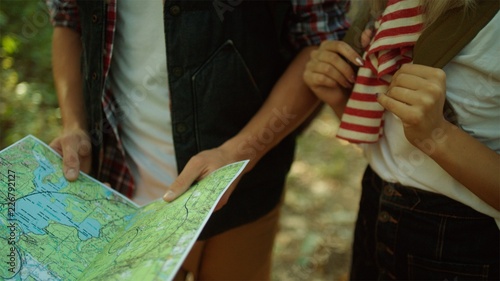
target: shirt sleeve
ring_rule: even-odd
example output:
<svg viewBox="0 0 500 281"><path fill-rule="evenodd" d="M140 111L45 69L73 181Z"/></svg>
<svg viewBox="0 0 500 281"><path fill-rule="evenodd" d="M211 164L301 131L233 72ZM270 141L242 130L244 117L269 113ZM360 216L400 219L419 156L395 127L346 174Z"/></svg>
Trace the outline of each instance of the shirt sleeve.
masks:
<svg viewBox="0 0 500 281"><path fill-rule="evenodd" d="M350 0L292 0L294 14L291 21L290 30L290 41L293 46L298 49L307 46L314 45L318 45L325 40L341 40L345 34L349 26L346 14L350 7Z"/></svg>
<svg viewBox="0 0 500 281"><path fill-rule="evenodd" d="M52 25L59 27L67 27L72 29L80 33L80 24L77 5L75 0L46 0L46 4L48 8Z"/></svg>

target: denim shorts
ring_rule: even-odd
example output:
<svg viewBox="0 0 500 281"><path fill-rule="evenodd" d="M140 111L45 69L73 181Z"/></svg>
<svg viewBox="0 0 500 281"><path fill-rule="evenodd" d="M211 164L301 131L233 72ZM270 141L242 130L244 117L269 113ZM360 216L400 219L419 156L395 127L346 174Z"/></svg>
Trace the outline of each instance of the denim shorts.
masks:
<svg viewBox="0 0 500 281"><path fill-rule="evenodd" d="M361 199L354 239L350 280L495 280L499 280L500 232L493 218L478 212L463 204L444 196L410 187L385 182L368 167L363 178Z"/></svg>

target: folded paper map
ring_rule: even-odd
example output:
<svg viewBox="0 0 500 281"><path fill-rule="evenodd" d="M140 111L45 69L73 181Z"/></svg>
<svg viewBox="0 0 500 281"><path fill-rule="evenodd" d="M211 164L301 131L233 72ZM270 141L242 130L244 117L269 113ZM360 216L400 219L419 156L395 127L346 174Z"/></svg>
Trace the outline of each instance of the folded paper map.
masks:
<svg viewBox="0 0 500 281"><path fill-rule="evenodd" d="M181 265L223 193L245 167L247 161L230 164L214 172L193 186L183 195L171 203L167 203L160 199L141 208L120 194L82 173L76 182L68 182L63 176L60 156L33 136L28 136L0 152L0 280L171 280Z"/></svg>

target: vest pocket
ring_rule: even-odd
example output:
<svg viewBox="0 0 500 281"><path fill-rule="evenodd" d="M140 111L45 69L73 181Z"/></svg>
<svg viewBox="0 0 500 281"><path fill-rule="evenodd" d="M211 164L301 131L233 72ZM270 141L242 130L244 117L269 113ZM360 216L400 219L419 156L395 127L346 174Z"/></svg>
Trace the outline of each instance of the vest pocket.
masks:
<svg viewBox="0 0 500 281"><path fill-rule="evenodd" d="M244 126L260 107L263 102L263 98L256 84L252 75L243 58L236 48L231 40L227 40L192 76L192 84L194 96L194 105L196 133L199 149L205 149L214 147L219 145L230 137L234 135Z"/></svg>
<svg viewBox="0 0 500 281"><path fill-rule="evenodd" d="M412 255L408 255L408 275L409 280L488 280L489 268L489 264L470 264L439 261L421 258Z"/></svg>

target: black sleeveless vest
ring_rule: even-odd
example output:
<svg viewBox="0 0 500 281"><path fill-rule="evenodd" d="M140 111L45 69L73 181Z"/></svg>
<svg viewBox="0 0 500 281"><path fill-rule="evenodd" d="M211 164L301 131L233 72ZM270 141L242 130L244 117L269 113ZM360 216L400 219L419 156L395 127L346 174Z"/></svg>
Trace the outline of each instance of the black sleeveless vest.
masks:
<svg viewBox="0 0 500 281"><path fill-rule="evenodd" d="M291 10L289 1L174 1L166 0L164 11L164 19L170 94L172 127L177 164L180 172L191 157L200 151L216 147L239 132L261 106L291 58L291 48L286 42L286 21ZM290 136L266 155L241 181L224 208L213 214L201 236L203 239L259 218L275 207L281 199L286 175L293 160L294 137ZM101 101L105 81L103 75L103 53L105 40L106 2L82 0L78 2L83 44L82 66L85 101L94 152L93 159L98 159L103 137L103 117Z"/></svg>

